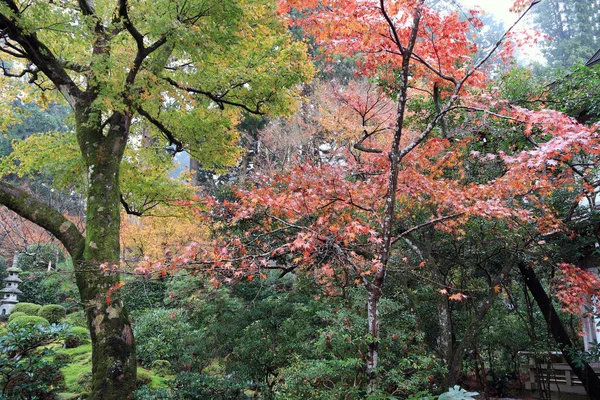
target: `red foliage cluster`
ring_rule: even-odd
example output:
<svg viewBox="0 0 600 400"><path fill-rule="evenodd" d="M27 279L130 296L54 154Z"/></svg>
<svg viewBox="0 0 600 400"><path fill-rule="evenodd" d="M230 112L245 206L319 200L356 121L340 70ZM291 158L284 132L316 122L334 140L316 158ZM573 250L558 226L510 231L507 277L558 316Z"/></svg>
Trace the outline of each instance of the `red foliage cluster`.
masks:
<svg viewBox="0 0 600 400"><path fill-rule="evenodd" d="M592 306L596 307L600 306L598 295L600 292L600 280L594 273L577 267L571 264L565 263L559 264L561 275L555 279L554 286L555 294L562 306L564 311L574 314L579 315L583 313L589 313Z"/></svg>

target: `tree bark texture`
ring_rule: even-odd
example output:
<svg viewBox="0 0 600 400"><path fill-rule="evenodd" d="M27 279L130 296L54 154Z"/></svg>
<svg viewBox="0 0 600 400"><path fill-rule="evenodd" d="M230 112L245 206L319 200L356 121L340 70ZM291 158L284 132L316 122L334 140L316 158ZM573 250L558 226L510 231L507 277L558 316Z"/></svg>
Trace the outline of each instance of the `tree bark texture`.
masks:
<svg viewBox="0 0 600 400"><path fill-rule="evenodd" d="M113 270L112 266L119 266L120 258L120 199L119 172L128 134L130 119L126 114L115 113L105 133L98 124L90 111L90 107L76 110L76 132L88 171L88 186L86 216L86 233L85 248L81 259L77 266L76 280L85 310L92 340L92 399L111 399L126 398L135 389L137 364L133 334L129 319L118 291L111 292L120 279L119 273Z"/></svg>

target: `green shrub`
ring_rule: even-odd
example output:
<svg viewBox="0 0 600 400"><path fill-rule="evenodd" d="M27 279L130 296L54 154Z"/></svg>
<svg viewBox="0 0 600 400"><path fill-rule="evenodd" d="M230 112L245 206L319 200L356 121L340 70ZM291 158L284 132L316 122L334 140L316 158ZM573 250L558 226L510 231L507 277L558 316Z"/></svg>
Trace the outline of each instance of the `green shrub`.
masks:
<svg viewBox="0 0 600 400"><path fill-rule="evenodd" d="M247 384L233 377L213 377L202 374L187 372L183 372L176 376L175 380L167 383L171 386L167 389L163 388L153 389L148 386L143 386L134 392L134 398L137 400L165 400L169 399L188 400L202 399L237 400L247 399L250 398L244 392L249 389ZM256 385L253 385L253 389L256 389Z"/></svg>
<svg viewBox="0 0 600 400"><path fill-rule="evenodd" d="M224 377L212 377L207 375L189 372L183 372L177 376L174 383L178 396L184 399L208 399L235 400L247 398L243 392L248 389L247 385L232 376Z"/></svg>
<svg viewBox="0 0 600 400"><path fill-rule="evenodd" d="M18 311L19 312L11 312L11 313L8 318L8 322L10 322L16 318L20 316L23 316L28 315L22 312Z"/></svg>
<svg viewBox="0 0 600 400"><path fill-rule="evenodd" d="M0 325L0 337L4 336L8 334L8 330L4 325Z"/></svg>
<svg viewBox="0 0 600 400"><path fill-rule="evenodd" d="M158 281L147 279L139 278L128 282L127 281L126 286L122 292L122 297L126 307L130 310L140 310L164 307L163 297L165 297L166 289L165 283Z"/></svg>
<svg viewBox="0 0 600 400"><path fill-rule="evenodd" d="M22 312L27 315L32 316L37 316L37 315L39 311L42 306L37 304L24 302L23 303L19 303L15 305L16 306L12 309L12 313L18 312Z"/></svg>
<svg viewBox="0 0 600 400"><path fill-rule="evenodd" d="M87 329L79 326L74 326L65 334L64 341L64 348L74 348L79 346L90 342L89 333Z"/></svg>
<svg viewBox="0 0 600 400"><path fill-rule="evenodd" d="M26 325L22 327L14 327L7 335L0 337L0 399L50 399L55 397L55 393L63 387L63 378L59 368L65 365L65 361L53 357L54 353L50 345L58 340L62 327L58 326L52 326L45 328L33 325ZM20 319L27 318L40 318L29 316L23 316L10 323L11 325Z"/></svg>
<svg viewBox="0 0 600 400"><path fill-rule="evenodd" d="M137 378L136 383L138 387L143 385L147 385L151 383L152 381L152 375L148 372L144 370L138 369L137 372Z"/></svg>
<svg viewBox="0 0 600 400"><path fill-rule="evenodd" d="M46 305L40 308L38 312L38 316L42 317L48 320L52 324L57 324L66 317L66 312L65 308L59 305L53 304L49 304L51 305Z"/></svg>
<svg viewBox="0 0 600 400"><path fill-rule="evenodd" d="M73 313L68 314L66 317L64 322L70 325L75 326L86 328L87 328L87 320L84 311L79 310Z"/></svg>
<svg viewBox="0 0 600 400"><path fill-rule="evenodd" d="M63 362L66 364L67 364L73 361L73 356L70 354L60 352L62 353L56 353L54 356L54 360L58 362Z"/></svg>
<svg viewBox="0 0 600 400"><path fill-rule="evenodd" d="M35 271L20 275L23 282L22 282L18 288L24 293L20 296L20 301L38 304L58 304L60 301L60 284L56 276L48 277L48 273L44 271Z"/></svg>
<svg viewBox="0 0 600 400"><path fill-rule="evenodd" d="M169 361L165 360L155 360L152 364L152 365L151 369L157 373L158 374L163 376L168 375L171 373L171 364Z"/></svg>
<svg viewBox="0 0 600 400"><path fill-rule="evenodd" d="M195 330L189 323L184 320L179 310L155 309L138 316L133 324L134 336L136 340L136 347L138 359L146 366L151 366L155 360L166 360L178 368L184 366L191 367L195 361L201 358L205 353L203 346L203 333Z"/></svg>
<svg viewBox="0 0 600 400"><path fill-rule="evenodd" d="M8 331L13 332L26 327L36 326L47 327L50 325L48 321L42 317L36 316L24 315L26 316L19 316L14 319L9 323L7 325Z"/></svg>

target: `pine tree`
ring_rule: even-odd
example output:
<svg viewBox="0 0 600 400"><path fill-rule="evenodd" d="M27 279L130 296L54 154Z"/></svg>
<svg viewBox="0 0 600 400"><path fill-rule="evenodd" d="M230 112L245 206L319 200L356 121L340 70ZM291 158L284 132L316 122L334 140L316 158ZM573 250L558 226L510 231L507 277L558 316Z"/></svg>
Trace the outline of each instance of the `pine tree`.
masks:
<svg viewBox="0 0 600 400"><path fill-rule="evenodd" d="M567 68L577 63L585 63L600 47L600 36L598 32L600 25L600 1L566 0L547 0L534 10L534 22L537 29L551 38L542 51L550 66L556 68Z"/></svg>

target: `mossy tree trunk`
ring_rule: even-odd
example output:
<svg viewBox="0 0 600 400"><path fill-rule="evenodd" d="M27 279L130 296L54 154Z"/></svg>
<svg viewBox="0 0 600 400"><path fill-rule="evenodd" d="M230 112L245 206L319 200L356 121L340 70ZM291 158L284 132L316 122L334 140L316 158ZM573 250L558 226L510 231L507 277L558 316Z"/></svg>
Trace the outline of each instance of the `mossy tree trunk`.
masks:
<svg viewBox="0 0 600 400"><path fill-rule="evenodd" d="M119 170L125 147L131 118L123 113L114 113L104 132L87 105L76 110L76 133L88 170L85 247L81 259L77 264L77 284L86 313L93 345L92 360L92 399L123 399L135 389L136 375L136 365L135 348L132 330L127 313L117 291L110 293L120 279L118 268L120 257L120 201Z"/></svg>
<svg viewBox="0 0 600 400"><path fill-rule="evenodd" d="M131 116L125 113L114 113L104 128L93 112L90 101L85 105L80 101L75 109L77 138L89 172L87 194L86 233L85 238L74 224L54 208L47 205L22 189L0 181L0 204L44 228L57 237L73 257L77 284L86 313L92 341L92 398L106 400L128 399L135 388L136 380L136 362L134 338L128 316L118 293L112 290L120 280L118 269L120 258L120 201L119 170L127 140Z"/></svg>

